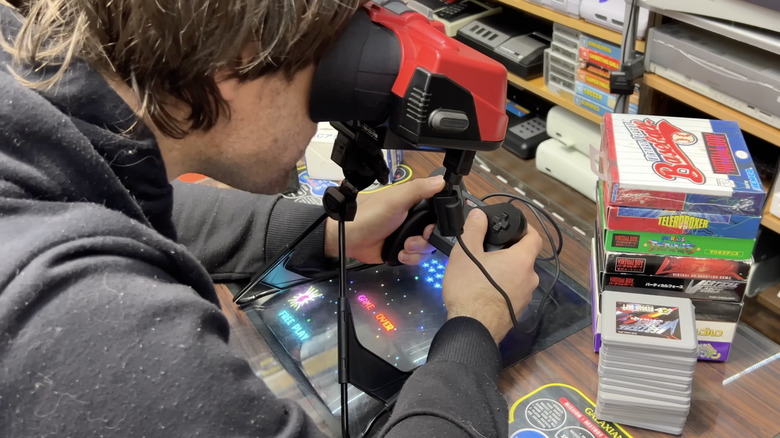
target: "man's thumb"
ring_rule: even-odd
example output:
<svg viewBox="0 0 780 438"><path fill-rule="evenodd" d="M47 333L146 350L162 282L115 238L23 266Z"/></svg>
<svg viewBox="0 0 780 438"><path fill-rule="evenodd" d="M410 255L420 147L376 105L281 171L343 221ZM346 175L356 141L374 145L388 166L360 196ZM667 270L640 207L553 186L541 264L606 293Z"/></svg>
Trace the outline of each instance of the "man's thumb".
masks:
<svg viewBox="0 0 780 438"><path fill-rule="evenodd" d="M462 239L467 248L472 252L482 251L484 240L487 231L488 223L486 214L481 210L474 208L469 213L465 221Z"/></svg>

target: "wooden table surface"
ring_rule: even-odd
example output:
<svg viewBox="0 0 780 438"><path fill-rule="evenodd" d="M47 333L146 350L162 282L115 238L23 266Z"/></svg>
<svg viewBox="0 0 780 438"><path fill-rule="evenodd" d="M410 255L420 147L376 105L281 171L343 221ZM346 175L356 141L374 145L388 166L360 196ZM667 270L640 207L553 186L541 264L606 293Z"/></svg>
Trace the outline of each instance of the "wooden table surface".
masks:
<svg viewBox="0 0 780 438"><path fill-rule="evenodd" d="M744 324L740 324L728 362L698 362L695 369L690 412L682 437L746 437L767 438L780 434L780 346ZM592 351L592 328L588 327L505 370L501 375L499 386L510 406L518 399L544 385L558 383L571 385L595 402L598 391L598 354ZM319 423L322 430L328 432L325 419L318 418L315 400L306 397L274 357L245 314L233 305L231 292L223 285L216 285L223 308L232 328L231 343L237 353L244 356L278 396L295 398ZM562 261L563 271L583 287L589 284L588 262L590 249L585 244L588 240L586 228L585 233L569 230L564 233L564 247ZM469 191L478 196L497 191L510 191L518 185L493 171L490 164L473 172L466 180ZM441 157L434 154L408 154L405 162L411 162L417 175L427 175L439 165ZM662 437L670 435L624 425L625 430L635 437ZM563 225L577 228L582 225L575 220ZM560 209L560 201L549 204ZM567 218L562 210L558 217Z"/></svg>

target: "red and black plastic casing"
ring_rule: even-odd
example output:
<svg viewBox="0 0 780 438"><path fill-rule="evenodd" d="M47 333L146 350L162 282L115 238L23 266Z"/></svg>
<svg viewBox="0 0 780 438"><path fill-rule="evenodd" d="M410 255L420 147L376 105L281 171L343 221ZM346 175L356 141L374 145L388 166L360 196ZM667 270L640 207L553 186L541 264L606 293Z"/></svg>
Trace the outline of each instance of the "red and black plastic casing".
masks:
<svg viewBox="0 0 780 438"><path fill-rule="evenodd" d="M313 86L311 112L314 121L364 122L360 126L375 128L380 125L388 129L383 148L390 149L461 150L479 151L499 149L505 136L508 120L505 110L507 79L506 67L446 35L442 24L431 20L399 3L390 3L383 6L368 3L363 11L358 11L353 20L365 29L361 33L346 29L335 46L318 67ZM365 24L366 14L371 24ZM365 69L364 64L373 64ZM378 42L369 41L378 38Z"/></svg>

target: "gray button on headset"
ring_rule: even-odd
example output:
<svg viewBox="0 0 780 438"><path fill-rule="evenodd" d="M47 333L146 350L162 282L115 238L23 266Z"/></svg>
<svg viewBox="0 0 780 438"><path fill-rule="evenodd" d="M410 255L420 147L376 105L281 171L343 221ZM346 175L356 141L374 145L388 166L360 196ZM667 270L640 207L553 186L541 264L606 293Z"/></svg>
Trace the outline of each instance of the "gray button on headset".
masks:
<svg viewBox="0 0 780 438"><path fill-rule="evenodd" d="M429 126L433 129L441 132L450 133L459 133L463 132L468 128L469 124L468 116L464 113L460 111L441 109L437 109L432 112L429 118Z"/></svg>

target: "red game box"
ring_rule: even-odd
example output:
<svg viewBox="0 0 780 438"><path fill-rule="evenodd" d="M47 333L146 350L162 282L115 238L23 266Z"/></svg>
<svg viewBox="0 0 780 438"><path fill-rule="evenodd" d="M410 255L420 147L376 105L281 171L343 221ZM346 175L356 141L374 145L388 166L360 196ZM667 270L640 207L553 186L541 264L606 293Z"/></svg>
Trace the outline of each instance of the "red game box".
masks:
<svg viewBox="0 0 780 438"><path fill-rule="evenodd" d="M766 194L737 122L703 119L623 114L605 114L601 125L602 137L600 166L607 184L607 197L610 205L755 216L760 216Z"/></svg>

